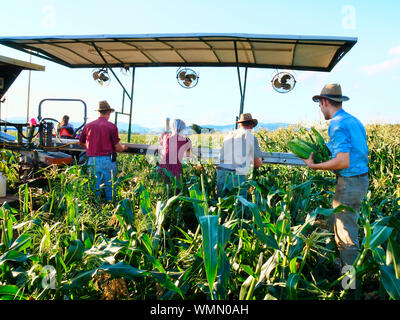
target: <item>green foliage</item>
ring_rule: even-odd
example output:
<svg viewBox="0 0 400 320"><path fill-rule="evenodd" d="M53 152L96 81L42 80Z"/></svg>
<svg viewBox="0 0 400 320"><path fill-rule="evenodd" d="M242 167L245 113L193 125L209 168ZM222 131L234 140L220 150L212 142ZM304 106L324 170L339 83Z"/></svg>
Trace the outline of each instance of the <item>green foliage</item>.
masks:
<svg viewBox="0 0 400 320"><path fill-rule="evenodd" d="M192 129L194 133L199 134L201 134L202 128L202 127L196 124L192 124L191 126L191 130Z"/></svg>
<svg viewBox="0 0 400 320"><path fill-rule="evenodd" d="M198 166L184 162L184 175L167 183L161 175L155 159L137 155L118 155L119 174L115 182L116 203L99 203L95 197L93 179L84 166L53 167L43 171L48 183L43 189L15 183L15 191L19 196L19 203L14 207L6 203L0 209L0 299L104 299L111 297L125 299L343 299L350 289L342 287L344 276L337 271L336 260L339 256L332 234L326 227L326 219L345 207L331 208L335 179L331 172L314 171L303 167L265 165L253 172L243 186L249 189L247 198L240 196L237 187L223 198L216 198L215 167L208 162ZM399 299L400 259L400 167L397 160L400 154L400 126L372 125L367 127L370 162L370 188L360 210L360 253L354 265L357 280L356 299ZM295 139L310 139L311 132L315 144L327 139L326 130L318 129L320 136L299 126L270 132L259 130L257 134L262 150L273 152L290 152L286 142ZM157 143L157 137L134 135L135 143ZM17 157L9 153L3 163L9 161L10 166L2 165L1 170L11 169ZM53 286L47 288L48 269L54 280ZM220 146L222 135L216 134L212 143ZM195 147L204 144L203 139L193 140Z"/></svg>

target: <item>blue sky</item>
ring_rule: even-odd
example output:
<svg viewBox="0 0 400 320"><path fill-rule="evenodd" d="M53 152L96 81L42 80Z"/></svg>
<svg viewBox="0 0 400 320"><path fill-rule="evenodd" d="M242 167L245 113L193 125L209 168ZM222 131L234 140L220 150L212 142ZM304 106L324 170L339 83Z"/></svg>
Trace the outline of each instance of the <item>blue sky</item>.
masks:
<svg viewBox="0 0 400 320"><path fill-rule="evenodd" d="M244 110L250 113L261 122L315 123L323 120L316 103L312 102L311 97L319 92L325 83L341 83L344 94L351 98L343 107L364 122L400 123L400 104L397 98L400 81L400 38L397 34L400 30L400 1L306 1L213 0L187 1L129 1L119 0L109 1L21 0L3 2L0 14L0 36L119 34L184 33L239 33L337 36L358 37L358 42L331 72L294 72L297 82L294 90L286 94L279 94L272 89L270 82L276 70L270 69L249 69ZM199 83L195 88L188 90L180 87L175 80L177 68L137 68L134 89L133 122L146 127L159 127L163 125L165 117L181 118L188 124L231 124L239 112L240 95L236 68L193 68L200 73ZM95 109L99 100L107 100L119 111L122 99L122 90L115 79L105 88L98 85L91 78L92 69L72 69L32 56L32 62L46 66L46 72L32 72L29 109L30 116L37 116L38 103L45 98L79 98L87 102L89 120L96 118ZM8 92L0 114L3 119L18 116L26 117L28 89L28 72L24 71ZM82 117L81 104L48 104L43 106L46 116L59 118L66 113L70 114L73 121L80 122ZM0 55L29 61L29 55L0 45ZM130 78L120 75L121 80L128 86ZM119 121L128 120L121 117Z"/></svg>

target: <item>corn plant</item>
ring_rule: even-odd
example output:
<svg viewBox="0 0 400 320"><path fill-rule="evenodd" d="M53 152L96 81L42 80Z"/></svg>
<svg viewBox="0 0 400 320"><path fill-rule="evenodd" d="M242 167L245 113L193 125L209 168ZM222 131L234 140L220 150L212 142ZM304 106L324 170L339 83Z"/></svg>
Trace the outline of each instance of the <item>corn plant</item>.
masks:
<svg viewBox="0 0 400 320"><path fill-rule="evenodd" d="M234 188L223 197L217 199L215 166L210 163L183 163L184 173L180 179L164 179L155 159L138 155L118 155L119 172L114 182L115 202L106 204L97 201L94 190L94 180L85 166L53 167L42 169L41 173L47 180L47 186L40 188L16 183L9 186L20 199L16 204L5 203L0 209L0 299L203 299L284 300L318 299L343 300L354 290L355 299L399 300L400 296L400 168L398 164L400 125L369 125L367 129L370 164L370 189L360 211L360 251L354 267L356 289L342 285L350 273L340 273L335 262L339 256L331 231L325 226L327 218L344 207L332 208L331 204L335 186L335 175L330 172L317 172L301 167L266 165L254 171L240 187L248 189L248 196L241 196L239 188ZM295 138L303 139L309 137L309 131L301 126L271 131L259 130L257 136L264 151L288 152L286 142ZM6 153L0 168L11 176L16 173L17 155ZM217 134L204 140L192 138L194 145L220 143L223 135ZM158 137L135 135L136 143L156 143ZM327 141L326 126L317 128Z"/></svg>

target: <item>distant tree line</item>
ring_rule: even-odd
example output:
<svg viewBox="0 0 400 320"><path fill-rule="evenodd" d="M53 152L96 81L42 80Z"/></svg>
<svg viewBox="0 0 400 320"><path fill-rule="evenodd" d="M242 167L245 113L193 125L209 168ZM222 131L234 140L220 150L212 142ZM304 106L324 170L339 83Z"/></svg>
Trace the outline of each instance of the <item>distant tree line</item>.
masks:
<svg viewBox="0 0 400 320"><path fill-rule="evenodd" d="M192 132L196 134L207 133L213 133L215 130L212 128L208 128L202 127L196 124L192 124L191 127Z"/></svg>

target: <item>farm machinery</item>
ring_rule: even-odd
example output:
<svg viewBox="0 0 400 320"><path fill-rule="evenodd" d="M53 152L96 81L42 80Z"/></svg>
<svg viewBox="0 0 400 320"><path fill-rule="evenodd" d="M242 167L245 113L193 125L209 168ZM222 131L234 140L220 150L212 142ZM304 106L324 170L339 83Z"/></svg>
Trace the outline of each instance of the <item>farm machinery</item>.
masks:
<svg viewBox="0 0 400 320"><path fill-rule="evenodd" d="M343 57L357 42L357 38L282 35L232 34L208 34L195 33L191 34L100 35L74 36L0 37L0 44L70 68L92 68L91 77L101 85L108 85L112 74L122 88L122 104L120 109L115 112L115 125L120 116L128 116L128 153L154 155L158 154L158 147L144 144L130 144L132 129L131 125L134 96L135 69L145 67L179 67L175 78L184 89L192 89L198 84L199 77L192 67L236 67L240 92L239 114L243 113L246 90L248 68L267 68L277 70L271 81L274 90L282 94L292 91L296 83L291 70L330 72ZM0 146L21 154L21 179L28 180L30 172L35 172L40 167L50 165L63 165L72 163L74 159L80 163L85 160L84 148L78 145L79 130L86 122L86 103L80 100L84 107L83 123L70 138L59 137L55 132L56 119L41 116L41 104L53 99L45 99L39 103L38 123L34 125L27 123L11 123L0 120ZM0 101L8 88L22 70L44 70L44 67L4 57L0 61ZM291 153L263 153L263 163L294 165L305 165L302 161ZM195 148L191 151L194 157L218 160L219 151L206 148ZM126 89L114 71L117 67L131 74L131 87ZM11 126L16 132L16 137L6 132ZM60 102L77 101L77 99L54 99ZM245 70L243 79L240 70L241 68ZM290 71L278 73L278 69ZM128 110L124 109L128 103Z"/></svg>
<svg viewBox="0 0 400 320"><path fill-rule="evenodd" d="M38 113L37 120L21 123L5 121L1 119L1 104L5 102L4 95L23 70L45 71L45 67L23 61L2 56L0 56L0 148L4 150L9 150L20 155L19 168L19 178L22 183L32 181L36 179L36 174L40 168L46 167L52 165L67 165L72 164L74 160L78 163L82 163L86 161L85 149L78 144L78 139L79 133L87 121L87 104L82 99L47 98L40 101L38 108ZM69 136L63 136L62 132L58 133L55 126L60 122L52 117L43 116L43 105L48 102L54 102L62 104L71 102L80 103L83 107L83 123ZM129 144L128 153L150 154L148 153L157 154L157 148L152 148L147 145L143 145Z"/></svg>
<svg viewBox="0 0 400 320"><path fill-rule="evenodd" d="M27 123L15 123L2 120L1 115L1 104L5 102L4 95L23 70L45 71L45 67L23 61L2 56L0 56L0 144L2 149L7 149L16 152L21 155L20 159L19 174L21 181L28 181L30 173L36 171L40 166L54 164L63 164L71 162L71 156L58 150L52 149L52 138L53 124L45 119L34 125Z"/></svg>

